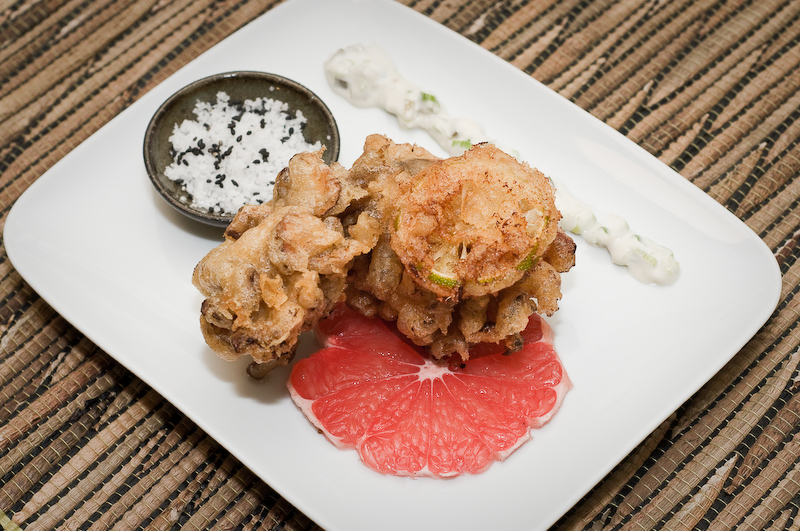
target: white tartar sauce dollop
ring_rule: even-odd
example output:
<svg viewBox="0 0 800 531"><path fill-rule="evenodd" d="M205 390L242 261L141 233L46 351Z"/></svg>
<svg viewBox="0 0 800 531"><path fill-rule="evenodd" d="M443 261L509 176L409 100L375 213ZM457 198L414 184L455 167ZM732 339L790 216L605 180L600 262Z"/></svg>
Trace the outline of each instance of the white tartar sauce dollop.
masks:
<svg viewBox="0 0 800 531"><path fill-rule="evenodd" d="M433 94L424 91L401 76L389 56L380 47L357 44L337 51L325 64L325 73L328 82L335 92L346 99L352 104L359 107L374 107L382 109L396 117L400 126L406 129L421 129L429 133L447 153L454 156L461 155L474 144L485 141L487 137L482 126L470 119L451 117Z"/></svg>
<svg viewBox="0 0 800 531"><path fill-rule="evenodd" d="M513 156L519 155L515 150L506 148L487 135L483 127L471 119L451 117L436 96L422 90L402 76L389 56L380 48L374 45L355 44L336 51L324 65L326 78L333 90L355 106L380 108L395 116L403 129L423 129L450 155L459 156L476 143L491 142ZM588 206L574 197L562 184L551 177L555 190L556 205L563 215L559 225L565 230L582 237L586 242L607 249L614 264L625 266L633 277L646 284L670 285L677 280L680 270L679 264L669 249L633 232L626 221L618 216L607 216L607 223L601 224Z"/></svg>
<svg viewBox="0 0 800 531"><path fill-rule="evenodd" d="M601 224L590 208L572 195L566 188L551 177L556 191L556 205L562 215L559 225L565 230L581 236L585 241L593 245L606 248L614 264L626 266L630 274L639 281L648 284L670 285L676 281L679 275L680 267L671 250L633 232L626 221L621 217L614 215L605 216L606 224Z"/></svg>

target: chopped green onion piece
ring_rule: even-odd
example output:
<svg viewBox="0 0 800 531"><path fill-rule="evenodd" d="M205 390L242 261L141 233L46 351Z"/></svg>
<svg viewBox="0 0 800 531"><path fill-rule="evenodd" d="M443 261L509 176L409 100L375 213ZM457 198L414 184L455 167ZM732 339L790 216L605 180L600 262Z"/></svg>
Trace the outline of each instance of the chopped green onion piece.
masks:
<svg viewBox="0 0 800 531"><path fill-rule="evenodd" d="M460 285L460 283L458 279L445 276L441 274L435 272L431 272L427 279L432 282L442 286L446 288L454 288Z"/></svg>
<svg viewBox="0 0 800 531"><path fill-rule="evenodd" d="M635 249L634 252L639 256L651 264L651 265L656 266L657 264L657 259L653 256L645 252L640 249Z"/></svg>
<svg viewBox="0 0 800 531"><path fill-rule="evenodd" d="M517 270L522 271L526 271L530 269L535 265L538 260L537 252L538 244L516 267Z"/></svg>

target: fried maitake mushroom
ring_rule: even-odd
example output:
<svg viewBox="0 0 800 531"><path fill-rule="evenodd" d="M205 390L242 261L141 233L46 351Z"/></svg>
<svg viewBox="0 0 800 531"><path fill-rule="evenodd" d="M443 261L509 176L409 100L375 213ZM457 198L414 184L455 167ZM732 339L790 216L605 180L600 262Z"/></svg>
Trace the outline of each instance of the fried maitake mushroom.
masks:
<svg viewBox="0 0 800 531"><path fill-rule="evenodd" d="M399 331L439 359L455 355L467 360L470 346L483 342L503 342L510 351L520 347L520 334L533 312L551 315L559 307L561 275L574 265L575 244L559 226L551 182L539 172L488 144L477 145L462 156L441 160L418 146L394 143L380 135L371 135L350 171L335 163L327 167L318 153L297 154L277 178L272 201L265 205L243 207L226 230L225 241L197 264L192 281L206 298L201 308L201 326L208 345L224 359L232 360L246 354L253 358L250 373L258 377L292 360L299 336L324 317L342 300L360 313L396 322Z"/></svg>

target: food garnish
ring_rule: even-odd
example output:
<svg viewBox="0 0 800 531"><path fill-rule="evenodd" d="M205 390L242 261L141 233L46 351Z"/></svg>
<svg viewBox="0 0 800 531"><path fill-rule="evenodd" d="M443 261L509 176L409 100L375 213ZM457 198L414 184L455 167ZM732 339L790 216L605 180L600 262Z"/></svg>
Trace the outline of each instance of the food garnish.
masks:
<svg viewBox="0 0 800 531"><path fill-rule="evenodd" d="M324 348L295 364L287 385L294 401L314 425L339 449L356 449L363 463L381 473L401 476L442 478L483 472L494 462L504 459L529 439L531 430L542 426L556 413L572 383L552 346L552 332L544 320L534 313L522 333L524 346L512 355L505 355L503 347L496 344L475 345L468 361L448 364L436 363L381 320L364 317L341 304L317 327L318 336Z"/></svg>

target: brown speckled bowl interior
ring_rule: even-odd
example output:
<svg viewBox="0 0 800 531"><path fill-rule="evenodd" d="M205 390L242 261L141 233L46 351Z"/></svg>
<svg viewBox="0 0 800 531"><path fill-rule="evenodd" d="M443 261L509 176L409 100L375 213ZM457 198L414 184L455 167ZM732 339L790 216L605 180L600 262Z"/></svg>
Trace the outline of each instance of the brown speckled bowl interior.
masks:
<svg viewBox="0 0 800 531"><path fill-rule="evenodd" d="M144 142L144 161L150 179L161 196L172 206L182 213L197 221L217 226L225 226L234 218L232 214L220 214L192 207L190 201L182 201L180 197L188 197L181 185L167 178L163 171L173 162L170 139L174 126L186 119L195 120L193 112L197 101L215 102L217 93L223 91L229 95L231 104L240 103L247 99L266 97L288 103L291 115L299 109L307 120L303 131L306 142L313 144L318 141L326 147L323 158L328 165L337 160L340 148L339 132L334 118L327 106L310 90L294 81L274 74L251 71L241 71L218 74L196 81L180 90L163 103L151 120L146 131Z"/></svg>

